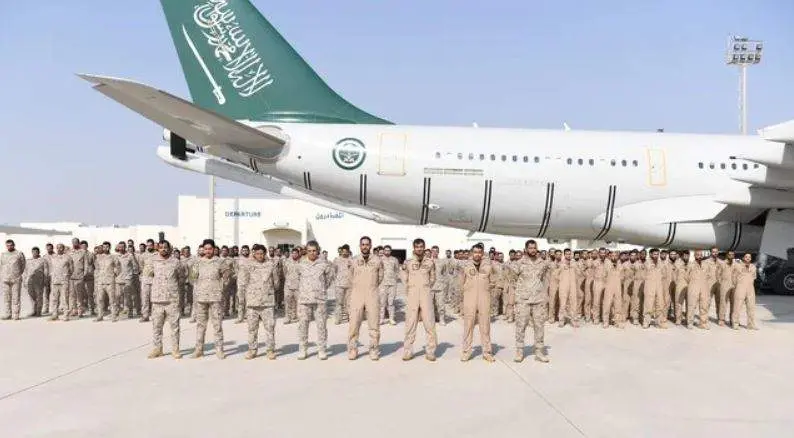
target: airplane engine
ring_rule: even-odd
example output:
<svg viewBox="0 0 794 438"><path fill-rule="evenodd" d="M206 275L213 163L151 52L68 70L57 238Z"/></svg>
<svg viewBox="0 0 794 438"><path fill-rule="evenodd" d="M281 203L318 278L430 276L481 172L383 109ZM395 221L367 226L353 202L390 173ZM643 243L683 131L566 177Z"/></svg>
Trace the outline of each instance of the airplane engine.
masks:
<svg viewBox="0 0 794 438"><path fill-rule="evenodd" d="M715 246L723 250L748 251L756 251L760 247L763 227L732 222L662 223L652 224L637 221L635 222L614 223L606 239L615 240L619 239L631 243L651 246L672 247L690 249L705 249Z"/></svg>

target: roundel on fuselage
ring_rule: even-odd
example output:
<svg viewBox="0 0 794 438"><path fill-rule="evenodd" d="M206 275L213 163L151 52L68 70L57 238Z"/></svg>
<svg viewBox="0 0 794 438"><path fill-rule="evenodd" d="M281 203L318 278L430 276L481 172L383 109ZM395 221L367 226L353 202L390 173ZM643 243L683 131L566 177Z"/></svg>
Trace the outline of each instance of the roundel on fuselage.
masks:
<svg viewBox="0 0 794 438"><path fill-rule="evenodd" d="M332 151L332 157L335 164L345 170L352 170L356 169L362 165L366 158L366 148L362 141L355 138L345 138L338 141L335 145Z"/></svg>

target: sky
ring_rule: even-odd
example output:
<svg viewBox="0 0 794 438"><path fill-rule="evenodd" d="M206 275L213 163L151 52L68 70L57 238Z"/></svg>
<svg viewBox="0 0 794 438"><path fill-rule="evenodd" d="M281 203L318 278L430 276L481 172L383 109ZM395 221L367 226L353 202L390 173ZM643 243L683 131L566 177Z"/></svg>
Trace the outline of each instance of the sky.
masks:
<svg viewBox="0 0 794 438"><path fill-rule="evenodd" d="M562 129L563 121L575 129L655 130L663 127L667 132L738 133L738 70L724 65L727 36L737 34L765 41L763 62L748 70L748 132L794 118L794 29L790 25L794 3L780 0L759 3L730 0L669 0L664 2L555 0L427 1L315 0L253 0L261 12L334 89L359 108L397 123L436 125ZM169 167L155 156L163 129L93 90L74 73L94 73L134 79L189 99L189 93L158 1L44 0L18 3L4 10L4 25L0 27L0 80L3 96L0 117L0 223L71 221L95 225L176 224L178 195L207 196L207 177ZM263 197L268 194L229 182L218 181L217 196Z"/></svg>

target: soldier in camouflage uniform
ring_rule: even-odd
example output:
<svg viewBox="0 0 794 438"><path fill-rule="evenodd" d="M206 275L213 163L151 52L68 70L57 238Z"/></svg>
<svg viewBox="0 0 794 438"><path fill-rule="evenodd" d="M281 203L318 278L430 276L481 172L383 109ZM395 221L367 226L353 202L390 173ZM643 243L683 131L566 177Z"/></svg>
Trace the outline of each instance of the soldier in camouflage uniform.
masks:
<svg viewBox="0 0 794 438"><path fill-rule="evenodd" d="M116 287L118 295L125 305L128 318L133 318L135 304L137 300L134 298L136 294L135 284L136 286L135 272L139 271L137 260L133 253L129 251L123 242L119 242L116 248L116 258L119 264L119 270L116 279Z"/></svg>
<svg viewBox="0 0 794 438"><path fill-rule="evenodd" d="M189 275L183 285L180 296L180 311L183 316L188 316L192 315L193 299L193 280ZM189 274L196 258L191 255L191 251L189 246L184 246L180 252L180 261L183 265L186 272Z"/></svg>
<svg viewBox="0 0 794 438"><path fill-rule="evenodd" d="M55 253L53 244L47 243L45 246L45 253L42 258L44 259L47 265L48 272L48 276L45 280L45 283L42 301L42 314L49 314L49 303L51 292L51 276L49 272L51 271L51 258Z"/></svg>
<svg viewBox="0 0 794 438"><path fill-rule="evenodd" d="M370 337L369 353L370 359L375 361L379 360L380 320L379 287L384 275L382 261L378 256L371 254L371 239L366 236L360 238L360 254L352 259L350 302L350 319L348 335L348 356L351 361L358 357L358 340L360 328L366 311L368 328Z"/></svg>
<svg viewBox="0 0 794 438"><path fill-rule="evenodd" d="M299 352L298 359L303 360L307 358L308 340L308 330L310 319L313 313L317 326L318 332L318 356L321 361L327 359L327 330L326 326L327 314L327 290L331 286L334 274L331 264L319 258L319 244L315 241L311 241L306 244L307 259L299 265L298 315L299 323Z"/></svg>
<svg viewBox="0 0 794 438"><path fill-rule="evenodd" d="M140 322L149 322L152 307L151 302L151 293L153 281L152 260L158 256L153 239L148 239L146 243L146 251L139 254L138 260L141 270L140 281L141 285L140 294L141 311Z"/></svg>
<svg viewBox="0 0 794 438"><path fill-rule="evenodd" d="M235 312L234 305L234 300L236 296L236 266L235 259L230 256L230 252L228 247L224 245L221 247L220 256L225 270L229 273L228 278L223 279L223 289L221 306L223 317L226 317Z"/></svg>
<svg viewBox="0 0 794 438"><path fill-rule="evenodd" d="M517 277L516 296L516 321L515 325L516 343L516 352L514 361L521 362L524 358L524 347L526 326L532 321L534 332L534 351L536 360L543 362L549 362L544 350L544 325L546 321L549 297L546 287L552 263L538 258L537 245L534 240L528 240L525 245L525 252L526 256L511 267Z"/></svg>
<svg viewBox="0 0 794 438"><path fill-rule="evenodd" d="M196 280L194 291L195 295L194 299L197 303L197 326L196 347L192 357L196 358L204 356L204 343L207 327L208 319L212 321L217 358L222 359L226 357L223 351L223 332L222 328L223 314L222 304L223 298L223 289L231 275L231 266L220 258L215 256L214 251L215 242L211 239L207 239L203 242L204 256L193 265Z"/></svg>
<svg viewBox="0 0 794 438"><path fill-rule="evenodd" d="M382 249L382 259L384 276L380 286L379 294L380 310L380 321L382 325L386 320L386 312L388 309L388 321L390 325L396 325L396 311L395 302L397 286L397 281L399 277L400 265L398 259L391 255L391 245L385 245Z"/></svg>
<svg viewBox="0 0 794 438"><path fill-rule="evenodd" d="M32 258L26 261L24 276L24 285L33 305L32 311L29 316L41 316L42 312L42 302L44 291L44 287L49 277L49 264L44 258L40 256L40 251L38 247L34 247L31 252Z"/></svg>
<svg viewBox="0 0 794 438"><path fill-rule="evenodd" d="M105 251L105 245L99 247L99 252L95 258L95 304L97 307L97 314L96 321L102 321L104 317L107 302L109 301L112 320L115 323L118 319L120 301L116 286L116 278L120 272L121 268L118 259Z"/></svg>
<svg viewBox="0 0 794 438"><path fill-rule="evenodd" d="M299 284L299 280L300 250L294 247L291 252L291 257L286 259L279 263L277 269L281 278L283 278L284 290L285 295L284 299L285 303L285 324L290 324L298 322L297 310L298 304L297 304Z"/></svg>
<svg viewBox="0 0 794 438"><path fill-rule="evenodd" d="M244 359L252 359L256 357L258 346L257 340L260 321L265 328L266 352L268 359L272 360L276 359L275 346L275 290L277 283L276 262L272 259L266 260L265 249L263 245L255 244L253 248L253 258L243 263L238 275L238 291L242 291L244 295L243 301L247 307L248 335L248 351Z"/></svg>
<svg viewBox="0 0 794 438"><path fill-rule="evenodd" d="M21 302L21 291L23 283L22 277L25 270L26 261L23 253L16 250L14 241L9 239L6 243L7 252L3 253L0 257L0 288L2 288L5 307L5 314L2 319L8 320L11 319L20 320Z"/></svg>
<svg viewBox="0 0 794 438"><path fill-rule="evenodd" d="M71 240L73 247L69 254L72 259L74 269L70 281L71 296L69 302L70 316L74 316L79 318L83 316L86 290L85 280L85 276L88 270L88 263L89 261L87 252L81 247L79 239L75 238Z"/></svg>
<svg viewBox="0 0 794 438"><path fill-rule="evenodd" d="M349 319L348 307L351 284L351 275L352 263L350 257L350 246L346 244L340 248L339 256L333 262L334 276L335 305L334 310L335 324L338 325L342 323L343 319Z"/></svg>
<svg viewBox="0 0 794 438"><path fill-rule="evenodd" d="M436 360L435 352L437 344L435 325L435 320L431 287L435 282L435 266L433 260L429 257L425 257L425 243L423 239L414 239L413 244L414 257L404 262L400 273L406 288L406 327L403 358L404 362L413 358L413 344L415 340L418 322L421 318L426 334L425 358L431 362Z"/></svg>
<svg viewBox="0 0 794 438"><path fill-rule="evenodd" d="M88 249L88 242L84 240L80 243L82 249L84 250L87 258L86 270L84 279L85 285L85 293L83 299L83 304L84 308L87 308L90 315L94 315L95 309L95 297L94 274L95 266L94 264L95 254Z"/></svg>
<svg viewBox="0 0 794 438"><path fill-rule="evenodd" d="M237 315L236 324L242 324L246 319L246 292L240 285L240 279L247 267L247 264L253 260L249 258L250 254L250 248L246 245L242 245L242 254L235 257L235 263L237 282L236 293Z"/></svg>
<svg viewBox="0 0 794 438"><path fill-rule="evenodd" d="M181 312L179 308L179 301L180 289L186 278L186 273L183 266L178 259L174 257L170 243L165 240L159 243L159 255L148 259L151 269L147 271L152 280L150 292L150 296L152 307L151 311L153 327L153 349L149 355L150 359L159 357L163 355L163 344L162 340L164 323L168 321L171 333L172 357L179 360L182 356L179 349L180 341L180 320Z"/></svg>
<svg viewBox="0 0 794 438"><path fill-rule="evenodd" d="M446 298L447 272L448 264L439 259L439 250L438 246L433 246L431 249L431 256L434 262L435 270L435 281L431 289L433 294L436 317L441 326L446 326Z"/></svg>
<svg viewBox="0 0 794 438"><path fill-rule="evenodd" d="M69 320L70 280L73 268L73 262L70 256L65 253L65 248L63 244L58 244L56 253L50 257L50 263L51 293L50 304L51 321L58 321L59 309L63 313L65 322Z"/></svg>

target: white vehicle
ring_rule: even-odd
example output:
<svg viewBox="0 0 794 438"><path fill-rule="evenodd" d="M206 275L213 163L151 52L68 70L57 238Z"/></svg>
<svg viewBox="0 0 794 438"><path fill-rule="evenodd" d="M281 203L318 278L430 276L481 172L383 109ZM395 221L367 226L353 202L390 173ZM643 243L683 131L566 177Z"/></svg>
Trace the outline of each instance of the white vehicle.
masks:
<svg viewBox="0 0 794 438"><path fill-rule="evenodd" d="M794 121L768 128L756 136L557 130L496 129L476 127L399 126L356 108L331 89L247 0L161 0L193 102L129 80L81 74L98 91L164 127L169 145L158 148L159 157L173 166L223 178L311 202L384 223L438 224L478 232L545 238L622 241L636 244L759 251L785 258L787 246L794 246L794 145Z"/></svg>

